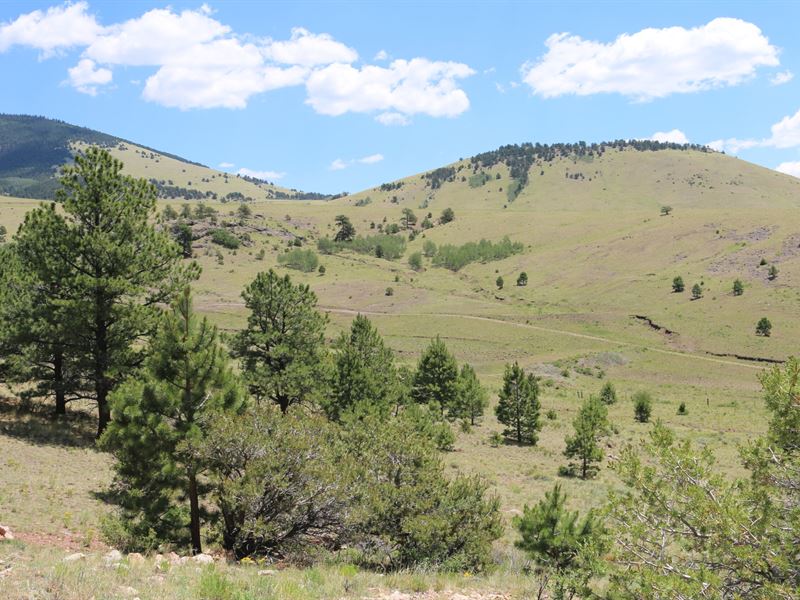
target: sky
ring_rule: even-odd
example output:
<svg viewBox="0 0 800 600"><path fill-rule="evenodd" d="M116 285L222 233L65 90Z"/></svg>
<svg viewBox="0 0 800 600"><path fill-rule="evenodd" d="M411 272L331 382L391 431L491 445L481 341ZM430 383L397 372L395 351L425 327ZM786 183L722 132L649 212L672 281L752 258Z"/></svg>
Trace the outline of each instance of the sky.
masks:
<svg viewBox="0 0 800 600"><path fill-rule="evenodd" d="M42 115L98 130L227 171L261 177L286 187L326 193L356 191L430 169L509 143L543 143L645 138L703 144L800 178L800 2L411 2L294 2L218 1L214 2L84 1L62 3L0 0L0 112Z"/></svg>

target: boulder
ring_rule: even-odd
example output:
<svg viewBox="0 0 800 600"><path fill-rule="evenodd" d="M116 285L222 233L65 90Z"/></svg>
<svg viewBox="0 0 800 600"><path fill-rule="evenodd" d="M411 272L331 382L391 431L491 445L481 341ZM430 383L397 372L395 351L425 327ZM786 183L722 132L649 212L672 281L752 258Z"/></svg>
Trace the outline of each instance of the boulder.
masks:
<svg viewBox="0 0 800 600"><path fill-rule="evenodd" d="M141 564L145 562L144 556L141 553L135 552L127 555L128 562L131 564Z"/></svg>
<svg viewBox="0 0 800 600"><path fill-rule="evenodd" d="M107 566L114 565L118 565L123 557L121 552L116 549L111 549L104 557L104 561Z"/></svg>
<svg viewBox="0 0 800 600"><path fill-rule="evenodd" d="M206 564L210 564L214 563L214 558L209 555L204 553L200 553L191 558L195 563Z"/></svg>
<svg viewBox="0 0 800 600"><path fill-rule="evenodd" d="M13 534L10 528L4 525L0 525L0 540L13 540L14 538Z"/></svg>
<svg viewBox="0 0 800 600"><path fill-rule="evenodd" d="M78 552L66 556L64 559L64 562L73 562L84 559L86 555L82 553Z"/></svg>

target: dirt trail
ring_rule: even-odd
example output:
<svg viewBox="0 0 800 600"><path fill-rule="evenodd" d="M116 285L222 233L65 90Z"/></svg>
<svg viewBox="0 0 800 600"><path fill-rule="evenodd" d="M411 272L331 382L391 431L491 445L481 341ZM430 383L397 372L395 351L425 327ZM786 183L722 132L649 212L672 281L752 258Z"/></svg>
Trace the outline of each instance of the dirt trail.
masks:
<svg viewBox="0 0 800 600"><path fill-rule="evenodd" d="M746 364L741 362L685 352L654 347L641 344L610 339L599 336L574 332L555 328L475 315L452 313L394 313L370 310L359 310L325 306L317 306L322 311L335 314L377 316L454 318L480 321L577 338L600 342L620 347L636 348L663 354L712 363L745 368L753 370L763 370L762 366ZM205 303L201 306L212 308L245 307L244 303Z"/></svg>

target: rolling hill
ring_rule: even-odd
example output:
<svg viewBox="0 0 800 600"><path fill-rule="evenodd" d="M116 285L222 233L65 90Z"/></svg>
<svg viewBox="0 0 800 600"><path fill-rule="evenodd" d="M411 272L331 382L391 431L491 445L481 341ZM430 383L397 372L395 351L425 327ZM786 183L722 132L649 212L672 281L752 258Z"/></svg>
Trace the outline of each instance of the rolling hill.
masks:
<svg viewBox="0 0 800 600"><path fill-rule="evenodd" d="M60 166L71 161L75 153L87 145L98 145L106 148L124 163L127 174L150 180L157 186L161 197L176 199L260 199L267 198L300 199L328 198L324 195L304 193L280 187L266 181L222 172L178 156L135 143L115 136L44 117L0 114L0 194L21 197L51 199L57 187L56 175Z"/></svg>

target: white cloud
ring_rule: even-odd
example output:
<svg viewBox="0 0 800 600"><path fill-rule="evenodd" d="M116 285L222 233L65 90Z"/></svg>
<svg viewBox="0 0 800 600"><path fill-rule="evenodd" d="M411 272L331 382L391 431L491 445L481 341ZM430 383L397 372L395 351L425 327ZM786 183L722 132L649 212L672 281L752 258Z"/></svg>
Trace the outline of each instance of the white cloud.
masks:
<svg viewBox="0 0 800 600"><path fill-rule="evenodd" d="M338 62L347 63L354 62L359 57L356 51L337 41L327 34L314 34L303 28L292 28L290 41L274 41L268 44L264 51L265 57L278 63L310 67L330 64Z"/></svg>
<svg viewBox="0 0 800 600"><path fill-rule="evenodd" d="M241 168L236 172L240 175L247 176L266 181L280 179L286 176L285 172L270 171L268 170L253 170L246 168Z"/></svg>
<svg viewBox="0 0 800 600"><path fill-rule="evenodd" d="M235 164L234 163L226 162L222 162L218 164L218 167L224 169L229 169L235 166Z"/></svg>
<svg viewBox="0 0 800 600"><path fill-rule="evenodd" d="M800 161L795 162L784 162L778 165L775 170L795 177L800 178Z"/></svg>
<svg viewBox="0 0 800 600"><path fill-rule="evenodd" d="M383 61L388 59L389 55L385 50L381 49L381 50L377 52L373 59L375 61Z"/></svg>
<svg viewBox="0 0 800 600"><path fill-rule="evenodd" d="M756 147L772 147L782 149L792 148L800 146L800 109L793 115L787 116L771 126L771 136L763 139L743 139L731 138L713 141L706 145L716 150L737 153L741 150Z"/></svg>
<svg viewBox="0 0 800 600"><path fill-rule="evenodd" d="M329 166L329 170L336 171L345 169L356 164L374 164L384 160L384 156L379 153L369 155L359 158L347 160L344 160L340 158L335 159Z"/></svg>
<svg viewBox="0 0 800 600"><path fill-rule="evenodd" d="M93 96L97 94L98 87L109 84L112 80L113 74L109 69L103 68L98 68L92 59L81 59L75 67L68 69L69 79L69 83L80 92Z"/></svg>
<svg viewBox="0 0 800 600"><path fill-rule="evenodd" d="M465 92L457 86L456 80L475 74L471 68L462 63L432 61L422 58L407 60L394 60L388 68L376 66L366 66L359 68L346 64L337 63L312 72L306 84L308 95L307 103L318 113L335 116L347 113L393 112L403 115L425 114L436 117L454 117L469 109L469 100Z"/></svg>
<svg viewBox="0 0 800 600"><path fill-rule="evenodd" d="M736 85L753 76L759 66L775 66L779 64L778 51L754 24L735 18L717 18L702 26L688 29L682 27L650 28L631 34L623 34L608 44L565 33L553 34L546 40L547 52L537 63L525 63L522 68L523 81L531 87L535 94L548 98L569 94L586 95L601 93L618 93L642 102L676 93L690 93L719 87Z"/></svg>
<svg viewBox="0 0 800 600"><path fill-rule="evenodd" d="M655 132L650 138L650 140L667 143L688 144L689 140L685 134L685 133L678 129L674 129L667 132Z"/></svg>
<svg viewBox="0 0 800 600"><path fill-rule="evenodd" d="M794 74L789 70L777 73L770 79L770 83L775 86L782 85L789 82L794 78Z"/></svg>
<svg viewBox="0 0 800 600"><path fill-rule="evenodd" d="M72 4L66 4L49 8L45 11L37 10L19 16L15 21L0 23L0 53L15 45L27 46L41 50L44 57L51 56L59 50L90 44L104 29L98 24L94 15L87 14L88 3L82 1Z"/></svg>
<svg viewBox="0 0 800 600"><path fill-rule="evenodd" d="M406 116L400 113L394 112L385 112L378 114L375 118L375 120L380 123L387 126L405 126L410 124L411 120Z"/></svg>
<svg viewBox="0 0 800 600"><path fill-rule="evenodd" d="M154 9L122 22L100 26L85 1L24 14L11 23L0 23L0 53L17 44L40 49L45 57L65 48L83 48L78 63L69 70L70 82L80 91L94 95L100 86L111 82L113 67L149 67L154 70L143 80L142 99L178 109L222 108L243 109L254 95L286 87L306 85L307 103L321 114L340 115L348 112L376 113L378 122L389 125L409 124L411 115L424 114L436 117L454 117L468 109L470 100L455 82L474 73L467 65L426 59L396 60L386 67L366 65L357 68L350 65L359 58L356 51L325 33L314 33L302 28L292 29L289 40L261 39L238 33L216 19L208 5L176 12L172 8ZM376 59L389 58L383 51Z"/></svg>

